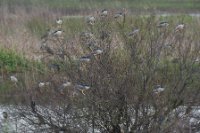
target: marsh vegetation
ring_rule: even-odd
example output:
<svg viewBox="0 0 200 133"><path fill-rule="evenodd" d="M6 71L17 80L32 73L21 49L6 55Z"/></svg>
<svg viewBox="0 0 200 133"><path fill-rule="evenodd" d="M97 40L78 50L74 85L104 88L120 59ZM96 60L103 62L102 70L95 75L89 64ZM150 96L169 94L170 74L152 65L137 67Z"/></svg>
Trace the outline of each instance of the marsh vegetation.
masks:
<svg viewBox="0 0 200 133"><path fill-rule="evenodd" d="M68 133L81 132L108 132L112 133L151 132L195 132L199 131L200 119L198 113L199 109L200 91L200 33L200 18L187 15L157 16L154 12L147 16L134 15L127 9L120 9L114 4L107 12L99 10L90 12L85 15L80 13L80 17L71 17L65 16L63 12L45 9L30 11L28 5L26 10L17 8L11 8L15 11L11 13L9 8L2 8L0 27L2 31L0 35L1 48L0 53L0 67L1 71L0 88L0 100L2 105L12 105L12 109L8 110L17 119L23 120L23 124L18 127L17 131L24 130L27 132L64 132ZM100 2L96 1L96 6L91 9L101 8ZM70 7L81 9L77 6L67 5ZM116 1L122 6L124 3L120 1ZM65 4L60 1L55 5L62 3L61 7ZM28 1L35 5L35 1ZM84 1L83 8L87 8ZM191 4L189 1L183 1L186 3ZM62 19L62 24L58 19ZM71 0L71 4L75 3ZM123 7L129 6L128 4Z"/></svg>

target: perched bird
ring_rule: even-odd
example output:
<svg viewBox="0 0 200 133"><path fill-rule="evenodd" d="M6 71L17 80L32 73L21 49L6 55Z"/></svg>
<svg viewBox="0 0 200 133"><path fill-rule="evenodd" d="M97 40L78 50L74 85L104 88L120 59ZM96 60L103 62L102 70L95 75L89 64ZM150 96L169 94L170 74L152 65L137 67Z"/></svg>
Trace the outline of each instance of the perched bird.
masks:
<svg viewBox="0 0 200 133"><path fill-rule="evenodd" d="M120 13L116 13L114 16L115 19L120 18L124 16L124 13L122 12L118 12Z"/></svg>
<svg viewBox="0 0 200 133"><path fill-rule="evenodd" d="M45 86L45 83L44 82L40 82L38 85L39 88L41 88Z"/></svg>
<svg viewBox="0 0 200 133"><path fill-rule="evenodd" d="M63 20L60 18L59 17L56 21L56 24L61 25L63 24Z"/></svg>
<svg viewBox="0 0 200 133"><path fill-rule="evenodd" d="M100 17L106 17L108 15L108 11L105 9L102 10L100 15L102 16Z"/></svg>
<svg viewBox="0 0 200 133"><path fill-rule="evenodd" d="M135 29L127 35L131 36L134 36L139 33L140 29Z"/></svg>
<svg viewBox="0 0 200 133"><path fill-rule="evenodd" d="M157 94L158 94L164 91L165 89L166 88L162 88L161 85L157 85L155 89L152 91Z"/></svg>
<svg viewBox="0 0 200 133"><path fill-rule="evenodd" d="M58 89L62 95L63 94L65 93L63 92L65 88L71 86L73 84L71 82L67 81L61 85Z"/></svg>
<svg viewBox="0 0 200 133"><path fill-rule="evenodd" d="M87 24L92 25L94 25L95 21L95 17L93 16L88 16L86 19Z"/></svg>
<svg viewBox="0 0 200 133"><path fill-rule="evenodd" d="M91 60L91 55L86 55L88 56L82 56L79 60L79 61L84 62L90 62Z"/></svg>
<svg viewBox="0 0 200 133"><path fill-rule="evenodd" d="M17 83L18 81L18 79L14 76L10 76L10 78L12 82Z"/></svg>
<svg viewBox="0 0 200 133"><path fill-rule="evenodd" d="M103 50L99 48L97 49L96 49L91 53L95 56L96 55L99 55L103 53Z"/></svg>
<svg viewBox="0 0 200 133"><path fill-rule="evenodd" d="M115 19L124 17L127 12L127 8L126 10L124 7L122 11L115 14L114 17Z"/></svg>
<svg viewBox="0 0 200 133"><path fill-rule="evenodd" d="M53 32L53 35L56 36L61 36L64 31L60 30L57 30Z"/></svg>
<svg viewBox="0 0 200 133"><path fill-rule="evenodd" d="M175 31L176 32L183 30L185 26L184 24L180 24L176 26Z"/></svg>
<svg viewBox="0 0 200 133"><path fill-rule="evenodd" d="M63 87L68 87L72 85L72 83L68 81L62 84Z"/></svg>
<svg viewBox="0 0 200 133"><path fill-rule="evenodd" d="M163 28L169 26L169 23L165 21L160 22L157 26L159 28Z"/></svg>
<svg viewBox="0 0 200 133"><path fill-rule="evenodd" d="M82 94L85 95L84 91L88 90L89 88L90 90L90 86L86 85L84 85L78 84L80 85L76 85L75 88L80 91L81 91Z"/></svg>
<svg viewBox="0 0 200 133"><path fill-rule="evenodd" d="M40 90L37 90L41 93L42 92L42 88L46 87L50 85L50 82L39 82L38 84L38 88L36 88Z"/></svg>

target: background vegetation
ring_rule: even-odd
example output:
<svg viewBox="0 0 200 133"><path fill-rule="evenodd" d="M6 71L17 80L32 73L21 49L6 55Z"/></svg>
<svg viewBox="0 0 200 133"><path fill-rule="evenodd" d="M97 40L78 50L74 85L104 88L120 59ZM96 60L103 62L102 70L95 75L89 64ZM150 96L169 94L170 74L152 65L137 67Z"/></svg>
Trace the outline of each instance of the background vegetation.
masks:
<svg viewBox="0 0 200 133"><path fill-rule="evenodd" d="M1 1L0 40L1 47L0 54L0 67L1 71L0 86L0 102L3 104L9 104L16 105L14 109L20 119L25 120L26 124L18 128L40 132L44 131L57 132L61 131L69 133L95 131L115 133L126 132L186 132L199 130L199 123L193 124L188 122L192 112L192 108L199 105L200 92L200 65L199 61L200 55L199 37L200 33L200 22L199 18L183 14L168 16L157 16L155 11L162 10L187 11L189 12L199 8L199 1L180 0L173 1L139 0L123 0L107 1L59 0L55 1L23 0L14 1L10 0ZM49 29L54 31L61 29L65 32L60 36L53 36L47 37L45 41L41 38ZM96 21L93 25L87 25L86 16L95 16ZM102 18L98 11L107 7L109 12L108 16ZM81 84L92 87L83 93L76 87ZM158 29L158 24L162 21L167 21L170 26ZM182 23L186 24L183 30L175 32L175 27ZM63 19L63 23L61 27L56 26L55 20L59 17ZM80 62L81 57L90 55L90 62ZM112 16L119 12L125 13L121 18L116 19ZM159 85L165 89L163 92L155 93L156 87ZM11 75L15 75L19 81L15 83L10 80ZM96 49L104 50L101 55L93 55ZM140 11L152 11L150 15L140 15ZM138 33L133 36L128 35L135 29L140 29ZM66 81L72 82L69 87L61 88ZM127 13L123 12L124 7L129 9ZM79 14L76 16L67 16L67 14ZM46 83L43 87L38 86L41 83ZM176 111L180 108L184 108L182 112ZM132 15L135 9L137 11L136 15ZM198 120L199 116L194 118ZM183 113L183 117L179 116Z"/></svg>

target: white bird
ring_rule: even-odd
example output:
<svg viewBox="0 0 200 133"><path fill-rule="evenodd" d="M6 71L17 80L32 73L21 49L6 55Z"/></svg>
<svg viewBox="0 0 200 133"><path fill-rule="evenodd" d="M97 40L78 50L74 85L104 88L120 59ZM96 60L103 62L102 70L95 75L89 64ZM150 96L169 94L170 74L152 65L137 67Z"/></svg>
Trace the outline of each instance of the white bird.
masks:
<svg viewBox="0 0 200 133"><path fill-rule="evenodd" d="M93 16L89 16L86 18L86 22L90 25L94 25L95 21L95 17Z"/></svg>
<svg viewBox="0 0 200 133"><path fill-rule="evenodd" d="M92 54L95 55L99 55L103 53L103 50L101 49L97 49L93 51Z"/></svg>
<svg viewBox="0 0 200 133"><path fill-rule="evenodd" d="M124 14L121 12L120 13L116 13L114 16L115 19L122 17L123 17Z"/></svg>
<svg viewBox="0 0 200 133"><path fill-rule="evenodd" d="M40 82L38 85L40 89L41 88L45 86L45 83L44 82Z"/></svg>
<svg viewBox="0 0 200 133"><path fill-rule="evenodd" d="M63 87L68 87L72 85L72 83L68 81L62 84Z"/></svg>
<svg viewBox="0 0 200 133"><path fill-rule="evenodd" d="M39 82L38 87L41 88L47 86L51 85L50 84L50 82Z"/></svg>
<svg viewBox="0 0 200 133"><path fill-rule="evenodd" d="M56 22L58 25L62 25L63 24L63 20L59 18L56 20Z"/></svg>
<svg viewBox="0 0 200 133"><path fill-rule="evenodd" d="M62 30L58 30L54 32L53 35L57 36L61 36L63 32Z"/></svg>
<svg viewBox="0 0 200 133"><path fill-rule="evenodd" d="M176 26L175 31L176 32L183 30L185 26L184 24L180 24Z"/></svg>
<svg viewBox="0 0 200 133"><path fill-rule="evenodd" d="M67 81L61 85L58 89L62 95L63 94L65 93L63 92L65 88L71 86L73 84L71 82Z"/></svg>
<svg viewBox="0 0 200 133"><path fill-rule="evenodd" d="M169 25L169 23L165 21L163 21L159 23L157 27L160 28L168 27Z"/></svg>
<svg viewBox="0 0 200 133"><path fill-rule="evenodd" d="M161 85L157 85L155 89L152 91L157 94L162 92L166 89L164 88L162 88Z"/></svg>
<svg viewBox="0 0 200 133"><path fill-rule="evenodd" d="M17 83L18 81L18 79L14 76L10 76L10 78L12 82Z"/></svg>
<svg viewBox="0 0 200 133"><path fill-rule="evenodd" d="M79 90L79 92L80 90L82 94L85 95L84 91L90 89L91 87L87 85L76 85L75 88Z"/></svg>
<svg viewBox="0 0 200 133"><path fill-rule="evenodd" d="M139 33L140 29L136 29L134 30L127 35L131 36L134 36Z"/></svg>
<svg viewBox="0 0 200 133"><path fill-rule="evenodd" d="M104 17L106 17L108 15L108 11L105 9L104 8L101 12L101 16Z"/></svg>

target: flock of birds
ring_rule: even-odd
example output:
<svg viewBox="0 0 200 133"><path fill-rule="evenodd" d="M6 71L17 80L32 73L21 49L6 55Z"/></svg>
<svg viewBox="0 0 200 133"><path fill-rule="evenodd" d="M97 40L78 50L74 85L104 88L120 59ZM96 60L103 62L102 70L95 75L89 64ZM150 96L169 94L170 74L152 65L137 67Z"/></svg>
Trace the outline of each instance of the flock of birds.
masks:
<svg viewBox="0 0 200 133"><path fill-rule="evenodd" d="M57 90L61 93L60 94L64 95L64 89L66 89L68 87L72 87L72 86L76 89L80 91L84 96L85 94L84 92L92 87L89 86L84 84L77 84L73 85L71 82L67 81L65 82L59 87L58 88ZM39 88L41 89L47 86L50 86L51 83L49 82L39 82L38 85ZM19 82L16 76L12 75L13 76L10 76L11 83L12 81L16 86L18 82Z"/></svg>
<svg viewBox="0 0 200 133"><path fill-rule="evenodd" d="M77 84L73 86L73 84L71 82L67 81L65 82L59 87L58 86L58 91L59 89L60 94L64 95L64 90L68 87L72 87L72 86L76 89L80 91L84 96L85 94L84 92L92 87L90 87L90 86L82 84ZM165 90L166 89L160 86L162 85L157 85L153 90L153 91L155 94L159 94ZM50 84L50 82L39 82L38 86L40 89L46 87L44 86L49 86ZM10 80L16 84L18 82L18 78L17 80L16 76L12 75L11 77L10 75Z"/></svg>
<svg viewBox="0 0 200 133"><path fill-rule="evenodd" d="M58 30L51 30L49 29L45 35L41 37L43 43L42 44L41 48L43 48L50 54L54 54L54 53L46 44L46 42L50 36L54 36L58 37L62 35L64 31L61 29L63 22L63 20L59 18L59 19L56 20L57 27L59 27ZM92 57L98 55L102 54L104 52L103 49L96 47L98 48L93 49L93 50L89 55L83 56L78 60L81 62L90 62ZM81 91L82 94L85 95L85 90L87 90L91 88L90 86L82 84L77 84L73 86L75 88L80 91ZM68 87L72 86L72 83L68 81L67 81L61 85L58 89L62 95L63 93L64 95L64 89ZM89 25L93 26L94 25L96 20L94 16L88 16L86 19L86 23ZM157 85L153 91L155 94L160 93L164 91L166 89L164 88L163 88L159 85ZM161 22L156 26L159 28L165 28L169 26L169 23L165 21ZM184 24L180 24L175 27L175 32L177 32L183 30L185 26ZM126 10L122 10L124 11L115 14L114 17L116 19L124 16L126 12ZM50 85L50 82L39 82L38 87L41 88L45 87ZM100 12L100 17L107 17L108 15L108 10L104 9ZM139 33L140 29L134 29L127 35L132 36L133 36ZM10 75L10 80L16 84L18 81L17 77L13 75L11 77ZM84 32L85 36L91 37L89 36L93 36L88 33L89 34L85 33Z"/></svg>

